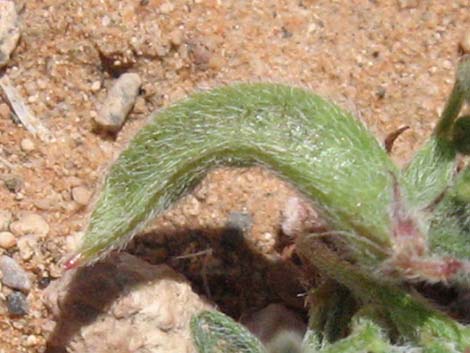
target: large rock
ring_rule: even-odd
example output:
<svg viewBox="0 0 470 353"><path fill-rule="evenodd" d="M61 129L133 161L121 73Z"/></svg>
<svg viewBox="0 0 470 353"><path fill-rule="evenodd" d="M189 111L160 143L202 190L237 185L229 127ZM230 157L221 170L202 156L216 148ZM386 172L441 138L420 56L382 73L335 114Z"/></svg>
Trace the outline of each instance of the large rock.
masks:
<svg viewBox="0 0 470 353"><path fill-rule="evenodd" d="M123 253L108 261L97 265L67 272L62 278L52 283L46 290L44 300L56 319L56 326L49 339L49 349L65 348L68 353L149 353L190 353L195 352L189 330L190 317L202 310L211 308L199 296L194 293L186 279L165 265L151 265L133 256Z"/></svg>

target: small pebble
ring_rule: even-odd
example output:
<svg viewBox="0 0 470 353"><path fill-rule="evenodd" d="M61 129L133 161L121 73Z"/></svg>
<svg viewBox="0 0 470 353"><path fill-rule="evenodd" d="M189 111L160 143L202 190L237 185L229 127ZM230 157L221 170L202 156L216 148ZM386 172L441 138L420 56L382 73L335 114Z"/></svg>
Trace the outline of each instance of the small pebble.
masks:
<svg viewBox="0 0 470 353"><path fill-rule="evenodd" d="M144 98L140 96L138 97L137 98L135 104L133 108L133 112L137 114L141 114L146 113L146 102Z"/></svg>
<svg viewBox="0 0 470 353"><path fill-rule="evenodd" d="M180 47L183 42L184 38L183 32L180 29L176 29L172 31L169 36L170 43L175 47Z"/></svg>
<svg viewBox="0 0 470 353"><path fill-rule="evenodd" d="M2 278L1 280L4 285L10 288L20 290L24 292L28 292L31 288L31 282L26 272L15 260L8 256L4 255L0 257L0 270L2 274Z"/></svg>
<svg viewBox="0 0 470 353"><path fill-rule="evenodd" d="M14 1L0 1L0 68L4 66L8 63L11 54L16 47L20 36L20 31L18 17Z"/></svg>
<svg viewBox="0 0 470 353"><path fill-rule="evenodd" d="M2 231L1 233L0 231L0 248L7 249L9 249L15 246L17 242L15 236L11 233L6 231Z"/></svg>
<svg viewBox="0 0 470 353"><path fill-rule="evenodd" d="M444 60L442 64L443 68L447 70L448 70L452 69L454 65L452 63L450 60Z"/></svg>
<svg viewBox="0 0 470 353"><path fill-rule="evenodd" d="M460 40L459 45L460 48L464 55L465 54L470 54L470 30L467 30Z"/></svg>
<svg viewBox="0 0 470 353"><path fill-rule="evenodd" d="M17 246L19 251L19 254L22 260L26 261L30 260L33 256L35 254L39 255L41 253L39 247L38 242L36 236L32 235L22 236L17 242Z"/></svg>
<svg viewBox="0 0 470 353"><path fill-rule="evenodd" d="M192 61L199 69L203 70L207 69L210 61L212 57L212 53L207 46L206 47L203 43L197 42L195 42L190 44L189 51L190 53L190 57Z"/></svg>
<svg viewBox="0 0 470 353"><path fill-rule="evenodd" d="M11 111L9 107L6 103L0 103L0 118L3 119L9 119L11 115Z"/></svg>
<svg viewBox="0 0 470 353"><path fill-rule="evenodd" d="M24 294L20 292L15 291L8 295L6 299L7 299L7 307L8 311L11 315L18 316L23 316L27 314L28 312L28 306L26 298Z"/></svg>
<svg viewBox="0 0 470 353"><path fill-rule="evenodd" d="M109 92L98 115L94 119L94 120L98 127L107 131L115 133L120 130L133 106L138 95L141 84L141 80L138 74L132 73L127 73L120 76L115 82Z"/></svg>
<svg viewBox="0 0 470 353"><path fill-rule="evenodd" d="M174 10L175 6L174 4L170 2L166 2L161 5L159 9L161 14L168 14Z"/></svg>
<svg viewBox="0 0 470 353"><path fill-rule="evenodd" d="M385 97L386 93L386 89L384 87L380 86L379 86L376 91L376 97L379 99L383 99Z"/></svg>
<svg viewBox="0 0 470 353"><path fill-rule="evenodd" d="M35 147L35 146L34 142L30 139L28 138L26 138L21 141L20 146L22 150L22 151L26 152L30 152L34 151Z"/></svg>
<svg viewBox="0 0 470 353"><path fill-rule="evenodd" d="M416 8L418 5L418 0L398 0L398 5L400 9L409 9Z"/></svg>
<svg viewBox="0 0 470 353"><path fill-rule="evenodd" d="M23 185L23 181L20 177L14 176L9 176L4 179L4 184L7 189L11 192L14 193L18 193L21 189Z"/></svg>
<svg viewBox="0 0 470 353"><path fill-rule="evenodd" d="M51 282L51 277L41 277L38 281L38 287L39 289L43 289L47 288L47 287Z"/></svg>
<svg viewBox="0 0 470 353"><path fill-rule="evenodd" d="M247 232L251 229L253 221L251 216L249 213L239 212L232 212L229 214L229 218L226 227L231 228L235 228L240 230L243 232Z"/></svg>
<svg viewBox="0 0 470 353"><path fill-rule="evenodd" d="M22 344L26 347L32 347L37 345L38 343L38 338L34 335L30 335L24 340L24 344Z"/></svg>
<svg viewBox="0 0 470 353"><path fill-rule="evenodd" d="M12 214L10 211L6 210L0 210L0 231L3 231L1 232L8 230L10 224L12 220Z"/></svg>
<svg viewBox="0 0 470 353"><path fill-rule="evenodd" d="M10 231L18 237L31 234L32 235L36 235L42 238L48 234L49 230L49 225L40 215L32 213L27 213L20 217L17 221L13 222L10 226Z"/></svg>
<svg viewBox="0 0 470 353"><path fill-rule="evenodd" d="M92 196L92 192L85 187L81 186L77 186L77 187L72 188L71 192L72 196L72 199L78 204L82 206L87 206Z"/></svg>
<svg viewBox="0 0 470 353"><path fill-rule="evenodd" d="M195 216L199 214L200 212L200 204L198 200L192 195L188 197L187 202L183 205L182 210L183 214L187 217Z"/></svg>
<svg viewBox="0 0 470 353"><path fill-rule="evenodd" d="M221 237L221 243L222 247L228 251L232 251L236 250L240 248L244 241L244 233L250 229L252 224L252 220L250 215L245 213L237 212L232 212L229 217L224 230Z"/></svg>
<svg viewBox="0 0 470 353"><path fill-rule="evenodd" d="M100 90L101 88L101 83L100 81L97 81L93 82L91 86L91 90L92 92L96 92Z"/></svg>

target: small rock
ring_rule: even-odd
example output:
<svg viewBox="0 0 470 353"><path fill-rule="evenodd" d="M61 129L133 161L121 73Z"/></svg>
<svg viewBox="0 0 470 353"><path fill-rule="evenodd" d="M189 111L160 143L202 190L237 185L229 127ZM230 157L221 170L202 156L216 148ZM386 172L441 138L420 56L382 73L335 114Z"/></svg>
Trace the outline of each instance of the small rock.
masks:
<svg viewBox="0 0 470 353"><path fill-rule="evenodd" d="M400 9L410 9L418 7L419 3L419 1L417 0L398 0L398 5Z"/></svg>
<svg viewBox="0 0 470 353"><path fill-rule="evenodd" d="M385 87L381 86L379 86L376 91L376 96L378 99L382 99L384 98L386 94L386 90Z"/></svg>
<svg viewBox="0 0 470 353"><path fill-rule="evenodd" d="M146 102L143 96L138 96L135 103L133 110L134 113L138 114L142 114L147 112L146 107Z"/></svg>
<svg viewBox="0 0 470 353"><path fill-rule="evenodd" d="M14 1L0 1L0 68L6 65L10 58L11 54L16 47L20 36L20 32L18 20L18 16L16 10Z"/></svg>
<svg viewBox="0 0 470 353"><path fill-rule="evenodd" d="M229 218L225 225L224 230L220 238L220 243L226 251L235 251L238 249L240 249L244 241L244 233L250 230L252 224L252 220L250 215L246 213L236 212L232 212L229 216Z"/></svg>
<svg viewBox="0 0 470 353"><path fill-rule="evenodd" d="M470 54L470 30L467 30L463 36L462 37L459 43L459 47L461 50L463 54Z"/></svg>
<svg viewBox="0 0 470 353"><path fill-rule="evenodd" d="M23 185L23 181L20 177L14 176L6 176L4 180L5 187L11 192L14 193L18 193L21 189Z"/></svg>
<svg viewBox="0 0 470 353"><path fill-rule="evenodd" d="M142 93L145 99L150 99L155 96L158 92L157 86L153 83L145 83L142 87Z"/></svg>
<svg viewBox="0 0 470 353"><path fill-rule="evenodd" d="M81 186L77 186L77 187L72 188L71 192L72 196L72 199L78 204L82 206L87 206L92 196L92 192L85 187Z"/></svg>
<svg viewBox="0 0 470 353"><path fill-rule="evenodd" d="M308 202L299 197L294 196L288 199L284 208L282 211L282 215L283 219L281 224L281 228L284 234L291 238L304 234L306 232L320 232L326 230L326 224Z"/></svg>
<svg viewBox="0 0 470 353"><path fill-rule="evenodd" d="M174 10L175 6L172 2L167 2L160 5L160 13L163 14L168 14Z"/></svg>
<svg viewBox="0 0 470 353"><path fill-rule="evenodd" d="M10 288L20 290L24 292L28 292L31 288L31 283L27 273L23 269L15 260L10 257L4 255L0 257L0 271L2 274L2 278L1 280L4 285Z"/></svg>
<svg viewBox="0 0 470 353"><path fill-rule="evenodd" d="M11 315L16 316L23 316L27 314L28 312L28 306L26 298L24 294L20 292L16 291L15 291L10 294L6 297L8 311Z"/></svg>
<svg viewBox="0 0 470 353"><path fill-rule="evenodd" d="M100 81L96 81L94 82L93 82L90 88L92 92L96 92L100 90L101 88L101 83Z"/></svg>
<svg viewBox="0 0 470 353"><path fill-rule="evenodd" d="M40 289L44 289L48 287L48 286L51 282L52 278L50 277L41 277L38 281L38 288Z"/></svg>
<svg viewBox="0 0 470 353"><path fill-rule="evenodd" d="M8 230L10 224L12 219L12 214L10 211L6 210L0 210L0 231L3 231L1 232Z"/></svg>
<svg viewBox="0 0 470 353"><path fill-rule="evenodd" d="M38 344L38 340L37 336L33 335L29 335L24 341L23 346L28 347L32 347L37 345Z"/></svg>
<svg viewBox="0 0 470 353"><path fill-rule="evenodd" d="M134 104L141 85L141 80L138 74L132 73L127 73L120 76L116 81L110 90L106 99L98 115L94 119L98 127L110 132L115 132L119 131L132 108Z"/></svg>
<svg viewBox="0 0 470 353"><path fill-rule="evenodd" d="M114 76L118 75L130 69L135 64L136 60L133 50L127 45L123 45L124 37L117 35L117 36L112 33L107 33L109 34L100 35L96 43L96 46L104 69Z"/></svg>
<svg viewBox="0 0 470 353"><path fill-rule="evenodd" d="M200 42L193 42L189 44L189 52L192 62L196 65L198 69L202 70L206 70L209 66L210 61L212 57L212 52L207 46Z"/></svg>
<svg viewBox="0 0 470 353"><path fill-rule="evenodd" d="M52 190L48 192L46 196L38 200L34 200L33 202L35 207L39 209L39 210L50 211L54 211L59 210L63 208L64 204L63 200L60 194Z"/></svg>
<svg viewBox="0 0 470 353"><path fill-rule="evenodd" d="M192 316L204 309L211 308L193 292L189 283L180 275L166 265L151 265L129 254L122 253L112 259L92 266L68 271L58 280L51 283L44 292L44 300L56 319L60 319L53 335L49 337L50 348L62 349L70 353L145 352L164 353L195 352L190 336L189 325Z"/></svg>
<svg viewBox="0 0 470 353"><path fill-rule="evenodd" d="M249 213L239 212L230 212L228 220L226 226L228 228L235 228L240 230L243 232L247 232L251 229L253 221L251 216Z"/></svg>
<svg viewBox="0 0 470 353"><path fill-rule="evenodd" d="M30 152L34 151L35 147L35 146L34 142L30 139L29 138L25 138L20 142L20 146L22 150L22 151L26 152Z"/></svg>
<svg viewBox="0 0 470 353"><path fill-rule="evenodd" d="M39 255L40 251L38 243L36 236L32 235L22 236L17 242L17 245L19 252L21 258L25 261L26 261L30 260L33 256L35 254Z"/></svg>
<svg viewBox="0 0 470 353"><path fill-rule="evenodd" d="M169 34L169 38L170 42L173 46L177 48L180 47L183 42L184 38L183 32L179 29L175 29Z"/></svg>
<svg viewBox="0 0 470 353"><path fill-rule="evenodd" d="M38 236L42 238L48 234L49 230L49 225L40 215L32 213L26 213L20 217L17 221L13 222L10 226L10 231L18 237L26 235L34 235Z"/></svg>
<svg viewBox="0 0 470 353"><path fill-rule="evenodd" d="M11 115L11 111L9 107L6 103L0 103L0 118L3 119L9 119Z"/></svg>
<svg viewBox="0 0 470 353"><path fill-rule="evenodd" d="M263 342L267 343L272 340L275 336L281 332L286 331L298 333L298 335L302 338L306 330L306 326L301 317L297 314L283 305L281 304L271 304L257 312L247 315L242 316L241 321L247 328Z"/></svg>
<svg viewBox="0 0 470 353"><path fill-rule="evenodd" d="M7 249L11 248L16 245L17 242L15 236L11 233L6 231L2 231L1 233L0 231L0 248Z"/></svg>

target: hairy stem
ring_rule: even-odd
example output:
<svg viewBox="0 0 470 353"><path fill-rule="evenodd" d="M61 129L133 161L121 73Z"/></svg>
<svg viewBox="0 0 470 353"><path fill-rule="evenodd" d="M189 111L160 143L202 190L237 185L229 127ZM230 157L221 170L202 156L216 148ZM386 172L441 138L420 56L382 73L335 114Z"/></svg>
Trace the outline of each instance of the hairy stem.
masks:
<svg viewBox="0 0 470 353"><path fill-rule="evenodd" d="M404 179L406 180L412 203L418 209L422 209L432 204L446 189L450 185L455 174L455 167L456 147L452 140L452 134L455 121L458 117L464 103L470 101L470 56L461 59L457 69L455 82L451 93L449 96L445 107L430 139L418 153L417 153L404 172Z"/></svg>
<svg viewBox="0 0 470 353"><path fill-rule="evenodd" d="M390 317L396 326L401 336L410 342L425 347L436 341L440 341L444 343L454 345L460 353L470 348L470 328L465 327L443 314L434 309L424 300L412 296L402 289L396 286L379 283L370 276L358 271L357 267L342 259L324 243L320 239L305 236L298 239L297 248L302 258L306 263L314 266L330 277L347 287L361 300L366 303L377 303L389 312Z"/></svg>

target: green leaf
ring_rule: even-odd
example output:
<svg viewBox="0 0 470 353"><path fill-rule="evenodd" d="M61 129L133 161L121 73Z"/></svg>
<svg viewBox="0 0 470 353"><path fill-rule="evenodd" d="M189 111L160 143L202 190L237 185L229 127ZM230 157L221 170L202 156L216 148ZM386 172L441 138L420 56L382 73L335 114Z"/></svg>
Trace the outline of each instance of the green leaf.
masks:
<svg viewBox="0 0 470 353"><path fill-rule="evenodd" d="M90 263L113 249L120 248L151 219L165 210L200 181L210 169L222 165L244 166L258 164L271 169L280 177L290 182L315 203L334 228L354 235L349 238L360 258L375 264L383 257L390 245L390 231L389 206L391 202L393 177L398 171L376 140L361 123L334 105L302 89L272 84L240 84L197 94L186 100L155 114L151 122L139 132L111 168L77 254L68 265Z"/></svg>
<svg viewBox="0 0 470 353"><path fill-rule="evenodd" d="M192 336L199 353L264 353L266 352L261 342L245 328L227 316L219 312L213 311L205 311L194 316L191 321L191 330Z"/></svg>

